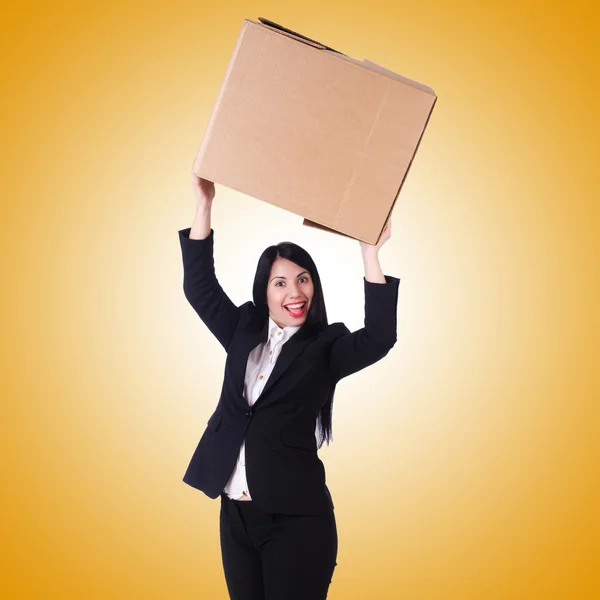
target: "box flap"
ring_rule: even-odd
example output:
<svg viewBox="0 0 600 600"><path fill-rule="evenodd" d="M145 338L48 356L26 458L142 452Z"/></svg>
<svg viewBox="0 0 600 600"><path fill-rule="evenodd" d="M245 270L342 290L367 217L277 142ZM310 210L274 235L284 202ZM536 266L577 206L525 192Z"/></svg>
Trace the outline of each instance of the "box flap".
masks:
<svg viewBox="0 0 600 600"><path fill-rule="evenodd" d="M360 238L354 237L331 228L323 225L317 222L304 218L302 225L306 226L336 234L350 239L362 241L367 241L365 240L360 240ZM375 243L375 244L379 241L379 237Z"/></svg>
<svg viewBox="0 0 600 600"><path fill-rule="evenodd" d="M289 29L281 25L263 17L259 17L259 20L263 25L273 29L282 34L296 39L307 44L320 49L325 49L340 54L344 54L328 46Z"/></svg>
<svg viewBox="0 0 600 600"><path fill-rule="evenodd" d="M394 79L412 87L420 90L437 97L433 89L430 87L410 79L381 66L367 59L364 59L363 64L372 70L373 70L386 75Z"/></svg>

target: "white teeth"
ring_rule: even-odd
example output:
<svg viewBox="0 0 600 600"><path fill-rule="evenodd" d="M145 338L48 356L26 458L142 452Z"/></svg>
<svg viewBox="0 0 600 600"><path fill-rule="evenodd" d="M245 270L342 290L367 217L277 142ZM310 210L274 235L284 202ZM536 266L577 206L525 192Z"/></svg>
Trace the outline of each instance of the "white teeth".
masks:
<svg viewBox="0 0 600 600"><path fill-rule="evenodd" d="M296 304L292 304L285 306L288 308L294 309L298 309L305 305L305 303L300 303Z"/></svg>

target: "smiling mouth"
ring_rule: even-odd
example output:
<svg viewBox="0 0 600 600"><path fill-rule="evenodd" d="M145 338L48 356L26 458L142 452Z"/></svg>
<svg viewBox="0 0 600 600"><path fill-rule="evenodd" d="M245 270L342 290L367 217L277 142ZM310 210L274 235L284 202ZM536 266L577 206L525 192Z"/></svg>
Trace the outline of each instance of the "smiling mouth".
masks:
<svg viewBox="0 0 600 600"><path fill-rule="evenodd" d="M298 306L294 308L290 308L289 306L284 306L284 307L290 315L297 318L302 316L304 313L307 305L307 301L302 303L295 303L294 306L298 305Z"/></svg>

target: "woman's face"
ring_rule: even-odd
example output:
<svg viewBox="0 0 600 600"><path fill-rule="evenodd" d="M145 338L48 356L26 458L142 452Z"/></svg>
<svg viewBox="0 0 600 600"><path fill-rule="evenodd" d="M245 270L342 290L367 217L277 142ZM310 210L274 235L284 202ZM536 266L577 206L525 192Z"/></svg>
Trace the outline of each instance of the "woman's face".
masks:
<svg viewBox="0 0 600 600"><path fill-rule="evenodd" d="M288 326L300 326L305 322L314 294L314 287L312 279L308 271L285 258L277 257L272 266L267 287L267 302L269 310L269 316L282 328ZM292 305L290 309L286 308Z"/></svg>

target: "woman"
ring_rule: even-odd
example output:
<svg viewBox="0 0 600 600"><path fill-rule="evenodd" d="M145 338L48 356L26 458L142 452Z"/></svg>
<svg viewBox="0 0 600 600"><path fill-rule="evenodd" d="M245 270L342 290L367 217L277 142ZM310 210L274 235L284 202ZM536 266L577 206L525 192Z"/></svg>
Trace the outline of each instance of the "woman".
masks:
<svg viewBox="0 0 600 600"><path fill-rule="evenodd" d="M396 342L396 315L399 279L382 274L377 252L391 236L389 220L377 245L360 242L365 271L365 327L353 333L342 323L328 324L319 273L307 251L288 241L266 249L260 257L253 285L253 301L236 306L225 293L216 278L213 259L214 231L211 227L211 212L215 191L213 183L192 174L197 206L193 227L179 231L184 271L183 289L188 301L227 352L222 393L182 480L213 498L220 497L220 535L222 562L231 600L320 600L326 598L336 564L338 538L333 503L325 481L324 467L316 452L325 440L331 441L331 408L337 381L378 361L387 354Z"/></svg>

